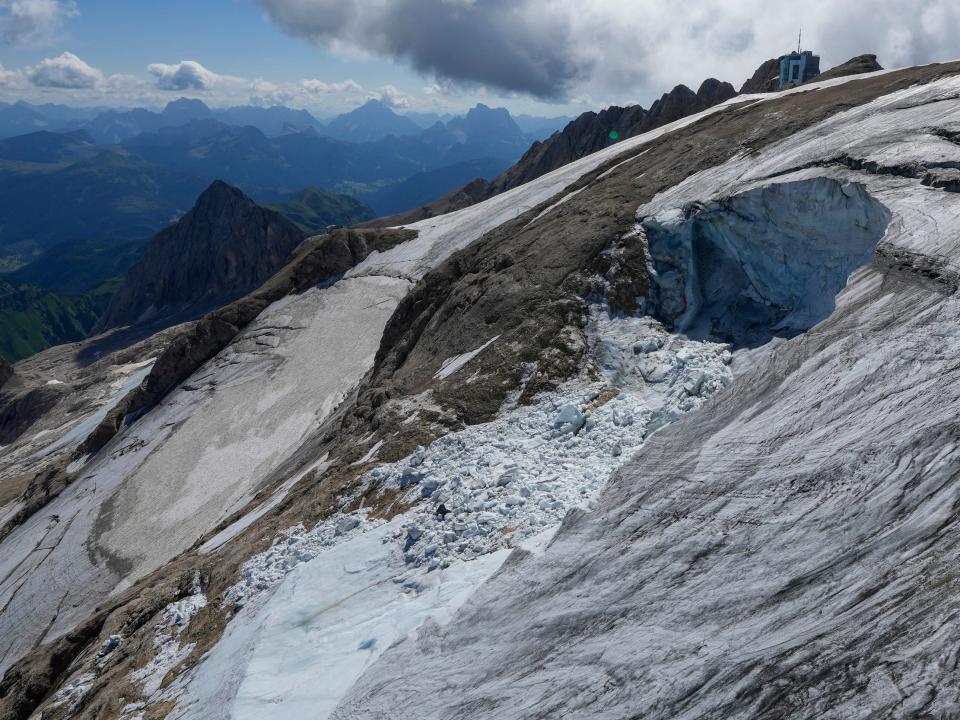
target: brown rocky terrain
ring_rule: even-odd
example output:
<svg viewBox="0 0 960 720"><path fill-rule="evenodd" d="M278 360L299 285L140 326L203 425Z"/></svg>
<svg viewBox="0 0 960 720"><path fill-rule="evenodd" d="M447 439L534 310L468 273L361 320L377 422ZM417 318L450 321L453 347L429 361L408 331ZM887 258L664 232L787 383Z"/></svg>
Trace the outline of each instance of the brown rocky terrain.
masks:
<svg viewBox="0 0 960 720"><path fill-rule="evenodd" d="M877 62L877 56L873 54L864 54L855 57L842 64L828 70L822 73L816 78L818 81L850 76L860 74L878 71L885 69Z"/></svg>

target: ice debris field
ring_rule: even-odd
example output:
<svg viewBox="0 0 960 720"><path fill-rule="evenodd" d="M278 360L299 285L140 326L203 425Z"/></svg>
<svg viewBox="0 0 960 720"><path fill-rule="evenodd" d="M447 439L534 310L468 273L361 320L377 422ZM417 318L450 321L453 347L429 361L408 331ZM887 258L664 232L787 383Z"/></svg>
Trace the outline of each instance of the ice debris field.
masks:
<svg viewBox="0 0 960 720"><path fill-rule="evenodd" d="M308 530L301 525L286 530L270 549L250 559L242 568L240 581L225 593L221 604L238 612L220 643L171 693L178 696L177 718L200 717L194 713L229 694L223 717L286 718L310 706L313 717L326 718L359 675L391 644L427 622L442 622L503 563L511 547L542 548L569 509L589 506L607 479L654 431L701 404L732 380L729 346L672 335L650 317L610 317L601 306L593 306L587 328L594 368L527 406L506 408L496 420L444 436L400 461L375 467L366 477L372 485L403 490L402 500L415 506L388 522L368 518L365 509L335 516ZM289 665L293 657L295 666L324 673L325 683L308 683ZM451 511L441 520L434 511L441 502ZM342 618L341 601L348 606L349 623ZM469 359L455 371L470 372Z"/></svg>

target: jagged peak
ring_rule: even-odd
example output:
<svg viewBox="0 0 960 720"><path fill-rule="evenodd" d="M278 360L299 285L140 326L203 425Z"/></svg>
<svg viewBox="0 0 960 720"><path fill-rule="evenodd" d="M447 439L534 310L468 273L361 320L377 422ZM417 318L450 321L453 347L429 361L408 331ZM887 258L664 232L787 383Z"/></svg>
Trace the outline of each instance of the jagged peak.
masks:
<svg viewBox="0 0 960 720"><path fill-rule="evenodd" d="M213 111L201 99L181 97L175 100L168 102L162 113L177 112L185 110L190 110L208 113Z"/></svg>

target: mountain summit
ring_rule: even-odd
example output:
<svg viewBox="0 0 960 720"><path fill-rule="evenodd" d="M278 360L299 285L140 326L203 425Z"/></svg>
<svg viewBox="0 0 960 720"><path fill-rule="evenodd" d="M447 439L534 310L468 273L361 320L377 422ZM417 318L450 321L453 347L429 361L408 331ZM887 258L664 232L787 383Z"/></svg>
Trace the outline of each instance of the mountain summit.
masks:
<svg viewBox="0 0 960 720"><path fill-rule="evenodd" d="M167 324L198 315L216 305L239 297L261 284L282 266L290 253L304 239L301 230L278 213L258 206L241 191L217 180L198 199L194 207L180 221L153 237L144 257L126 273L123 284L95 329L99 331L118 326L168 320Z"/></svg>
<svg viewBox="0 0 960 720"><path fill-rule="evenodd" d="M418 135L422 129L410 119L397 114L381 101L373 99L358 108L333 119L327 127L326 134L335 139L352 142L369 142L379 140L390 135L399 137Z"/></svg>
<svg viewBox="0 0 960 720"><path fill-rule="evenodd" d="M202 101L197 99L179 98L179 99L168 103L161 114L164 120L179 124L190 122L196 120L214 119L214 112Z"/></svg>

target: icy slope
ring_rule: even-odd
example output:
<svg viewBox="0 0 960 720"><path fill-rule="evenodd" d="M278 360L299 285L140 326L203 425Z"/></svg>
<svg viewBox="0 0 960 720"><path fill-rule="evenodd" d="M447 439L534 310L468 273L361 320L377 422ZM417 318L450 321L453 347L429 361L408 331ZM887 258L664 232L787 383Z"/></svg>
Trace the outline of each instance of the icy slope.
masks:
<svg viewBox="0 0 960 720"><path fill-rule="evenodd" d="M607 487L593 512L570 515L543 556L518 558L509 573L492 578L448 626L396 645L368 670L334 714L338 718L453 718L954 717L960 704L956 579L960 454L957 280L960 196L927 186L933 171L960 163L960 147L942 137L960 127L959 80L948 78L841 113L750 158L737 159L692 177L638 210L639 230L654 217L660 227L672 223L679 237L695 203L731 207L726 199L776 184L816 182L819 177L860 184L891 216L874 262L852 275L830 316L811 330L774 347L712 404L654 435Z"/></svg>
<svg viewBox="0 0 960 720"><path fill-rule="evenodd" d="M410 283L486 231L546 200L614 155L717 111L717 107L603 151L482 204L418 224L419 237L384 253L375 253L332 288L318 288L266 312L248 331L148 414L119 435L83 472L63 495L0 542L0 635L0 673L36 642L54 639L86 617L106 594L124 588L191 545L201 535L248 502L258 487L301 443L306 433L316 427L371 367L383 328ZM329 348L329 355L317 357L316 347ZM70 444L73 435L55 441Z"/></svg>
<svg viewBox="0 0 960 720"><path fill-rule="evenodd" d="M367 518L364 510L329 520L310 530L291 528L269 551L251 560L242 571L243 580L226 593L223 605L241 608L218 643L202 662L165 692L150 691L149 704L177 699L176 718L301 718L307 707L316 720L326 719L359 676L385 650L423 625L446 621L506 559L510 547L542 547L569 509L588 505L605 480L650 433L698 406L730 381L730 354L724 345L684 340L670 335L650 318L610 318L604 308L596 305L590 325L593 355L607 384L581 378L527 407L506 408L500 419L448 435L399 462L377 467L370 472L370 481L387 488L406 489L404 500L413 507L387 524ZM453 511L442 521L432 515L435 504L442 501ZM643 376L654 371L658 377L651 384Z"/></svg>

